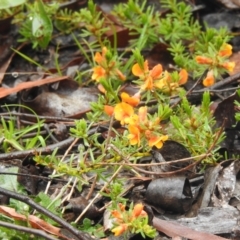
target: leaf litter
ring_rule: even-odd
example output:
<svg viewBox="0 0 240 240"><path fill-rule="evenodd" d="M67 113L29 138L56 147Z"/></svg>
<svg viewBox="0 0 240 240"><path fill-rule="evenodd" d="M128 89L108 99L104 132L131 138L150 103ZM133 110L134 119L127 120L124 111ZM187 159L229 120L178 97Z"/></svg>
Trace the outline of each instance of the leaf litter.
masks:
<svg viewBox="0 0 240 240"><path fill-rule="evenodd" d="M126 191L119 197L126 197L129 201L144 202L145 210L151 217L151 224L159 231L159 235L154 239L174 239L179 236L188 239L238 239L240 230L238 226L239 216L239 162L231 160L235 154L239 154L239 141L238 124L236 124L235 115L238 111L234 101L240 100L236 92L229 96L229 91L221 90L227 93L224 99L217 97L213 100L217 107L214 111L216 122L216 127L221 127L226 133L226 137L218 151L228 155L229 159L208 169L203 176L197 164L192 164L193 158L186 147L179 142L168 140L160 150L154 148L151 153L141 158L139 164L133 164L133 173L139 172L137 178L126 170L120 171L118 177L124 179L123 186ZM92 152L87 152L86 156L82 157L84 141L79 143L69 136L66 144L61 145L64 140L58 140L53 144L56 126L49 123L50 129L46 130L48 137L47 146L36 147L13 153L13 146L9 143L6 154L1 148L0 159L5 160L18 158L22 159L22 164L16 168L11 167L4 171L6 175L1 175L1 188L14 191L18 190L20 182L26 193L37 195L41 198L40 204L51 210L48 205L52 204L51 199L58 199L58 204L51 205L58 209L63 210L65 221L74 222L85 210L85 217L89 218L94 224L101 222L105 206L111 202L110 198L112 189L105 183L110 182L112 175L112 168L123 165L113 164L110 170L100 164L96 165L101 173L105 173L105 180L98 181L98 177L87 171ZM28 77L33 74L38 78L43 69L33 68L27 61L19 72L19 62L13 53L0 64L2 85L0 89L1 104L7 104L12 103L9 95L17 93L17 101L13 104L20 103L30 108L40 117L54 117L46 122L63 124L68 128L75 125L74 121L85 116L91 109L91 103L97 103L99 92L95 87L83 87L84 83L79 84L72 80L67 75L46 77L49 71L56 74L59 69L53 68L56 55L49 50L49 54L34 52L33 57L41 62L46 62L43 77L33 81L26 81L14 84L14 77L6 73L23 73ZM57 227L34 215L28 215L17 213L15 209L1 205L0 210L2 214L12 219L28 222L32 228L40 229L46 232L64 239L78 239L68 232L63 234L59 231L67 229ZM105 36L114 45L114 38L119 39L117 48L125 48L130 40L140 36L130 36L129 29L118 22L115 17L101 9L100 3L99 11L103 13L106 27L110 25L110 29ZM160 63L167 70L174 69L174 62L168 50L169 46L158 42L145 56L151 68ZM86 67L76 59L77 51L72 56L72 48L69 43L70 54L66 57L63 51L59 51L60 71L67 73L71 65L75 67L71 75L75 76ZM98 139L100 143L109 137L109 123L101 123L93 122L88 130L87 134L99 133ZM89 236L81 232L79 239L92 239L102 238L102 230L100 225L99 235L95 234L99 229L93 229ZM72 176L68 177L66 173L67 166L72 166L72 162L81 168L80 173L71 167ZM22 113L23 118L18 118L23 125L27 124L34 125L36 122L24 117L25 109ZM121 127L118 122L111 122L115 129L111 134L113 138L117 136L115 132L122 132ZM193 102L199 102L201 94L196 88L193 92ZM41 161L41 157L54 153L45 165ZM137 93L136 86L127 85L129 92ZM7 173L18 173L23 175L17 178L13 175L7 175ZM125 166L131 165L127 158L123 157ZM237 63L238 59L236 52L231 58ZM15 110L9 112L9 120L14 116ZM80 175L82 184L76 180L75 175ZM239 74L237 67L230 77ZM118 152L114 146L110 146L108 150ZM213 92L219 90L215 84L212 88ZM2 141L11 142L4 135ZM238 77L230 82L236 85ZM106 239L121 239L111 236ZM25 171L17 170L25 167ZM60 157L61 161L57 160L56 156ZM42 193L47 191L49 196ZM34 69L31 73L27 69ZM54 171L48 166L53 166ZM129 238L134 240L134 235ZM48 177L52 177L50 182Z"/></svg>

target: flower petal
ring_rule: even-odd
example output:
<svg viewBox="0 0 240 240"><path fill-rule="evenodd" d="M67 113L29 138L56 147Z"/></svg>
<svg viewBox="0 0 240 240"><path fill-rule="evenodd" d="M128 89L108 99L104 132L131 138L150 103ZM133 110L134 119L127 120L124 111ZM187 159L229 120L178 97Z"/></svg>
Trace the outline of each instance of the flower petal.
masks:
<svg viewBox="0 0 240 240"><path fill-rule="evenodd" d="M220 52L219 50L218 54L219 56L224 57L228 57L232 55L232 45L225 43L221 46Z"/></svg>
<svg viewBox="0 0 240 240"><path fill-rule="evenodd" d="M134 110L132 106L124 102L121 102L116 105L114 109L115 119L119 121L123 125L129 123L130 120L132 115L134 114Z"/></svg>
<svg viewBox="0 0 240 240"><path fill-rule="evenodd" d="M154 79L150 76L147 76L144 83L141 87L142 90L153 90L154 85L153 80Z"/></svg>
<svg viewBox="0 0 240 240"><path fill-rule="evenodd" d="M105 77L106 72L105 69L104 70L101 66L97 66L93 68L93 70L92 79L98 81L103 77Z"/></svg>
<svg viewBox="0 0 240 240"><path fill-rule="evenodd" d="M151 135L151 136L148 142L149 146L152 147L154 146L158 148L158 149L162 148L163 144L163 142L167 140L168 138L168 136L166 135L161 136Z"/></svg>
<svg viewBox="0 0 240 240"><path fill-rule="evenodd" d="M141 76L145 74L143 73L145 73L149 70L148 66L148 62L147 59L144 63L143 70L138 63L134 64L132 68L132 71L133 75L140 77Z"/></svg>
<svg viewBox="0 0 240 240"><path fill-rule="evenodd" d="M94 61L98 63L99 64L103 61L104 61L105 58L98 52L96 52L94 57Z"/></svg>
<svg viewBox="0 0 240 240"><path fill-rule="evenodd" d="M185 69L181 69L179 73L179 78L180 76L179 80L178 84L179 82L179 85L182 85L186 83L188 79L188 73Z"/></svg>
<svg viewBox="0 0 240 240"><path fill-rule="evenodd" d="M235 67L235 62L226 62L219 65L224 68L230 72L234 72L233 71Z"/></svg>
<svg viewBox="0 0 240 240"><path fill-rule="evenodd" d="M212 64L213 62L214 61L210 58L202 56L196 56L195 59L198 64Z"/></svg>
<svg viewBox="0 0 240 240"><path fill-rule="evenodd" d="M112 116L114 113L114 107L108 105L104 105L104 111L107 115Z"/></svg>
<svg viewBox="0 0 240 240"><path fill-rule="evenodd" d="M115 236L119 236L120 235L126 231L128 227L127 224L121 224L121 225L116 227L112 229L112 233L113 232Z"/></svg>
<svg viewBox="0 0 240 240"><path fill-rule="evenodd" d="M135 145L138 144L139 146L140 142L140 132L139 128L133 125L129 125L128 128L128 129L130 133L127 137L128 137L131 145Z"/></svg>
<svg viewBox="0 0 240 240"><path fill-rule="evenodd" d="M140 101L140 95L136 96L134 96L130 97L129 94L128 94L124 92L122 94L121 92L121 97L122 101L127 103L134 107L138 105Z"/></svg>
<svg viewBox="0 0 240 240"><path fill-rule="evenodd" d="M144 206L142 205L144 204L139 203L134 206L132 214L133 214L133 217L138 217L141 213L142 211Z"/></svg>
<svg viewBox="0 0 240 240"><path fill-rule="evenodd" d="M143 123L147 121L147 106L142 106L144 107L140 107L138 111L139 122L143 124Z"/></svg>
<svg viewBox="0 0 240 240"><path fill-rule="evenodd" d="M209 87L213 85L215 81L214 75L212 70L211 70L209 71L208 72L206 78L203 80L203 84L205 87Z"/></svg>
<svg viewBox="0 0 240 240"><path fill-rule="evenodd" d="M150 74L153 79L155 79L160 78L163 71L162 65L161 64L157 64L157 65L152 68L154 69L152 69Z"/></svg>

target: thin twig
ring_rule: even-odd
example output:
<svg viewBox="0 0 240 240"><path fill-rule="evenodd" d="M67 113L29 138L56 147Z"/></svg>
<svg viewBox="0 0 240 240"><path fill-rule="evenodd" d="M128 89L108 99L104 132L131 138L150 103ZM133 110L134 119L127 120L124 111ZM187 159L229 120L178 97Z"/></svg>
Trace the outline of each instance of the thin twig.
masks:
<svg viewBox="0 0 240 240"><path fill-rule="evenodd" d="M76 229L71 225L61 218L57 216L45 208L40 205L36 203L30 198L27 196L8 190L4 189L5 188L0 187L0 194L2 194L10 197L11 198L18 200L27 204L38 211L39 212L45 215L59 224L70 232L79 240L86 240L93 239L87 234L86 234L83 232Z"/></svg>
<svg viewBox="0 0 240 240"><path fill-rule="evenodd" d="M106 188L112 181L117 175L121 170L123 168L123 164L122 166L119 166L119 167L112 176L109 181L105 183L105 184L101 189L96 195L89 203L86 207L81 213L75 221L76 224L88 210L92 205L97 198L101 196L101 194L100 193L104 191Z"/></svg>
<svg viewBox="0 0 240 240"><path fill-rule="evenodd" d="M41 237L42 237L47 240L56 240L58 239L48 234L41 230L30 228L14 224L6 222L0 221L0 226L5 227L8 229L13 229L20 232L23 232L35 235Z"/></svg>
<svg viewBox="0 0 240 240"><path fill-rule="evenodd" d="M73 142L74 138L72 137L69 138L64 140L58 143L52 144L45 147L42 147L34 149L21 151L17 151L9 153L0 154L0 161L7 160L17 159L21 159L27 157L35 156L37 154L45 155L50 154L57 148L60 149L64 148L68 146Z"/></svg>
<svg viewBox="0 0 240 240"><path fill-rule="evenodd" d="M68 148L61 159L59 163L63 162L63 161L73 147L77 142L79 139L80 138L72 138L73 141L72 141L70 146ZM46 195L51 184L51 181L49 181L47 185L45 191L45 193ZM56 171L55 169L51 175L53 176L56 172Z"/></svg>
<svg viewBox="0 0 240 240"><path fill-rule="evenodd" d="M191 160L193 160L197 158L202 157L211 156L212 154L210 153L208 154L203 154L196 156L185 158L180 159L176 160L162 162L154 163L124 163L126 167L127 166L139 166L137 167L141 166L146 167L154 166L165 165L177 163L184 162ZM122 163L114 163L108 162L110 163L98 163L95 165L122 165Z"/></svg>
<svg viewBox="0 0 240 240"><path fill-rule="evenodd" d="M29 174L19 173L6 172L0 171L0 175L13 175L26 177L33 178L42 179L47 181L51 181L54 180L60 182L66 182L64 183L68 182L68 181L64 179L54 178L53 178L42 176Z"/></svg>

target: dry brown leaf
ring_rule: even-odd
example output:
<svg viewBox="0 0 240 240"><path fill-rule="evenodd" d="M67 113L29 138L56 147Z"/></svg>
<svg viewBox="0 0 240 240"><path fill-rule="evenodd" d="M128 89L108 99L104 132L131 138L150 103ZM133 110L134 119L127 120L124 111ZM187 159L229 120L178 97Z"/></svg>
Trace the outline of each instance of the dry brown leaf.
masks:
<svg viewBox="0 0 240 240"><path fill-rule="evenodd" d="M41 79L36 81L26 82L21 83L12 88L5 88L1 87L0 90L0 98L6 97L7 96L13 93L15 93L25 89L28 89L34 87L59 81L64 80L68 78L68 76L61 76L57 77Z"/></svg>
<svg viewBox="0 0 240 240"><path fill-rule="evenodd" d="M4 206L0 206L0 213L1 213L12 218L16 220L28 221L33 228L42 230L51 234L57 236L61 237L66 240L68 240L70 239L65 236L63 236L60 232L61 229L52 225L37 217L33 215L26 216L18 213L16 211L14 208L12 208Z"/></svg>
<svg viewBox="0 0 240 240"><path fill-rule="evenodd" d="M5 215L15 219L16 220L20 220L24 221L26 220L26 216L23 215L16 212L14 208L12 208L4 206L0 206L0 213L1 213Z"/></svg>
<svg viewBox="0 0 240 240"><path fill-rule="evenodd" d="M37 217L33 215L30 215L28 218L28 220L32 227L36 229L40 229L46 232L50 233L54 235L60 236L61 235L60 232L60 228L54 226Z"/></svg>

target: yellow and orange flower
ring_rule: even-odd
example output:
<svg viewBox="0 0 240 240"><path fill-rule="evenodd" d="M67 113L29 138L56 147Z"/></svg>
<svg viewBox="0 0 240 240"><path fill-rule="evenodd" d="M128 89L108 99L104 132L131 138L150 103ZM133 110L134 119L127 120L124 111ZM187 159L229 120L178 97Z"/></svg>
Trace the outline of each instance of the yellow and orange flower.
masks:
<svg viewBox="0 0 240 240"><path fill-rule="evenodd" d="M155 86L155 81L161 78L162 76L163 71L162 66L161 64L158 64L151 69L153 70L149 70L148 64L148 60L145 60L143 67L143 70L141 67L138 63L134 64L132 68L132 71L133 75L134 75L141 78L144 82L142 86L141 85L141 90L153 90Z"/></svg>
<svg viewBox="0 0 240 240"><path fill-rule="evenodd" d="M208 71L206 78L203 80L203 84L205 87L209 87L213 85L215 83L215 79L214 75L213 70L209 70L211 71Z"/></svg>
<svg viewBox="0 0 240 240"><path fill-rule="evenodd" d="M166 135L158 136L154 134L150 134L150 136L148 140L148 143L150 147L153 147L154 146L158 148L158 149L162 148L163 144L167 139L168 141L168 135Z"/></svg>
<svg viewBox="0 0 240 240"><path fill-rule="evenodd" d="M148 63L148 61L146 60L143 65L143 70L138 63L134 64L132 68L132 71L133 75L137 76L138 77L146 76L144 75L147 74L149 70Z"/></svg>
<svg viewBox="0 0 240 240"><path fill-rule="evenodd" d="M161 79L154 82L154 86L159 89L163 90L169 87L169 85L171 81L171 75L166 71L165 71Z"/></svg>
<svg viewBox="0 0 240 240"><path fill-rule="evenodd" d="M209 64L209 65L213 63L213 60L210 58L202 56L196 56L195 59L198 64Z"/></svg>
<svg viewBox="0 0 240 240"><path fill-rule="evenodd" d="M100 66L97 66L93 68L93 70L92 79L98 81L102 78L106 77L106 72L104 68Z"/></svg>
<svg viewBox="0 0 240 240"><path fill-rule="evenodd" d="M138 105L140 101L140 95L135 95L131 97L127 93L123 92L122 94L121 92L121 97L122 101L129 104L134 107Z"/></svg>
<svg viewBox="0 0 240 240"><path fill-rule="evenodd" d="M147 106L142 106L144 107L140 107L138 111L139 122L141 122L141 124L145 124L147 121Z"/></svg>
<svg viewBox="0 0 240 240"><path fill-rule="evenodd" d="M132 215L134 216L132 217L136 217L140 216L143 210L143 206L144 208L143 204L139 203L135 205L133 209Z"/></svg>
<svg viewBox="0 0 240 240"><path fill-rule="evenodd" d="M128 128L129 131L129 135L127 136L129 140L131 145L136 145L137 143L139 147L140 143L140 131L138 127L134 125L129 125Z"/></svg>
<svg viewBox="0 0 240 240"><path fill-rule="evenodd" d="M118 103L114 108L114 111L115 119L119 121L120 121L121 125L128 124L130 120L134 113L134 110L132 106L124 102L120 102L122 103Z"/></svg>
<svg viewBox="0 0 240 240"><path fill-rule="evenodd" d="M113 217L119 220L122 220L123 218L122 214L117 210L112 210L111 213Z"/></svg>
<svg viewBox="0 0 240 240"><path fill-rule="evenodd" d="M112 229L112 233L113 232L115 236L119 236L125 232L128 228L128 225L126 224L122 224Z"/></svg>
<svg viewBox="0 0 240 240"><path fill-rule="evenodd" d="M188 78L188 73L185 69L181 69L179 73L179 79L178 83L179 85L183 85L187 82Z"/></svg>
<svg viewBox="0 0 240 240"><path fill-rule="evenodd" d="M94 57L94 61L98 63L100 65L106 60L105 56L107 52L108 51L106 47L103 47L102 50L102 54L98 52L95 53Z"/></svg>
<svg viewBox="0 0 240 240"><path fill-rule="evenodd" d="M227 71L232 72L233 72L233 71L235 67L235 62L225 62L219 65L227 70Z"/></svg>
<svg viewBox="0 0 240 240"><path fill-rule="evenodd" d="M104 105L104 111L108 116L112 116L114 113L114 107L108 105Z"/></svg>
<svg viewBox="0 0 240 240"><path fill-rule="evenodd" d="M224 57L228 57L232 55L232 46L230 44L224 43L221 47L219 52L218 53L219 56Z"/></svg>

